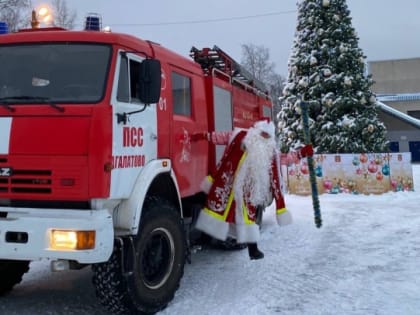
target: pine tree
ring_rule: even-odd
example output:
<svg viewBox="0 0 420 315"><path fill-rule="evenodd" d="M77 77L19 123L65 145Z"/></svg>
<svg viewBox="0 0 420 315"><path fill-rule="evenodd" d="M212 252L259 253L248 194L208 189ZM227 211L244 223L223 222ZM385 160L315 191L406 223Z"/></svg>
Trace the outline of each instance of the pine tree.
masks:
<svg viewBox="0 0 420 315"><path fill-rule="evenodd" d="M304 101L308 103L310 110L310 129L311 139L316 153L344 153L383 152L387 150L386 129L384 125L378 118L378 109L375 96L370 89L373 83L372 78L365 75L365 57L362 51L358 46L358 39L355 31L351 24L351 17L345 0L301 0L298 4L298 17L296 34L288 64L289 68L288 79L281 98L282 108L278 115L279 138L283 153L302 145L304 139L301 120L300 101Z"/></svg>

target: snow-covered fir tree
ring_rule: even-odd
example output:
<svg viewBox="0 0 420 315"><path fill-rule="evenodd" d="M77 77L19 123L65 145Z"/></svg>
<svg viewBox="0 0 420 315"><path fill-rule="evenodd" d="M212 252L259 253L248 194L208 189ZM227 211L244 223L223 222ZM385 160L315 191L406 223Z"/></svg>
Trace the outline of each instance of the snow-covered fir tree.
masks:
<svg viewBox="0 0 420 315"><path fill-rule="evenodd" d="M279 135L282 151L286 152L300 146L304 141L301 119L300 101L308 102L310 115L309 119L311 140L317 153L346 153L379 152L387 151L386 129L383 123L378 119L378 109L375 96L370 89L373 83L371 77L365 75L365 57L362 51L358 46L358 37L351 23L350 13L345 0L299 0L298 5L298 17L296 33L288 65L289 69L287 82L281 100L282 108L278 116Z"/></svg>

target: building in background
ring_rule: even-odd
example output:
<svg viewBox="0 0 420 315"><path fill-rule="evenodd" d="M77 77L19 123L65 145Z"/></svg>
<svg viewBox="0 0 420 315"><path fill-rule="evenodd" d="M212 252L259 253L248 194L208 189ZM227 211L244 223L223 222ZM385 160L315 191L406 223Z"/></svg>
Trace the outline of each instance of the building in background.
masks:
<svg viewBox="0 0 420 315"><path fill-rule="evenodd" d="M380 117L387 127L391 151L396 152L411 152L413 162L420 162L420 58L414 58L410 59L390 60L368 62L368 71L372 76L375 83L372 87L377 96L381 110Z"/></svg>

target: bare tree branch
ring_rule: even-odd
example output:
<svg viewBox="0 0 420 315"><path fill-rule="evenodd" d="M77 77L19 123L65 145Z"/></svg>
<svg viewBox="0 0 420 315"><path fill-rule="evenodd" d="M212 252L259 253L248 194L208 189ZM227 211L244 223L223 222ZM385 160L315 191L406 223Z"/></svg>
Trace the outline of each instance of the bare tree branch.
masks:
<svg viewBox="0 0 420 315"><path fill-rule="evenodd" d="M259 46L252 44L244 44L242 46L243 56L242 61L242 65L256 77L257 79L266 83L270 77L274 72L275 63L270 62L270 58L269 49L263 46Z"/></svg>
<svg viewBox="0 0 420 315"><path fill-rule="evenodd" d="M52 1L52 5L54 12L54 24L57 26L63 27L69 29L73 29L75 25L75 21L77 17L77 14L75 10L71 10L68 8L66 0L54 0Z"/></svg>
<svg viewBox="0 0 420 315"><path fill-rule="evenodd" d="M0 0L0 20L8 23L10 31L15 31L20 28L29 26L30 19L31 5L31 0Z"/></svg>
<svg viewBox="0 0 420 315"><path fill-rule="evenodd" d="M259 46L252 44L242 44L242 60L241 64L257 79L263 82L268 88L274 104L274 111L277 112L280 104L278 100L279 96L281 96L285 81L285 78L275 72L275 65L270 59L269 49L263 46Z"/></svg>

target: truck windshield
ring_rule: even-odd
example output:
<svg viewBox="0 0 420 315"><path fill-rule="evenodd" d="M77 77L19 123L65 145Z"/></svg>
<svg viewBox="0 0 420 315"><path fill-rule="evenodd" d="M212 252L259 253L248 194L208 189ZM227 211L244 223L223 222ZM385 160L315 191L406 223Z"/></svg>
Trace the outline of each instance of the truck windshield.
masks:
<svg viewBox="0 0 420 315"><path fill-rule="evenodd" d="M111 46L98 44L70 43L43 43L0 46L0 99L11 100L6 103L13 105L28 103L45 103L45 99L50 103L96 103L103 98L110 61L111 51Z"/></svg>

